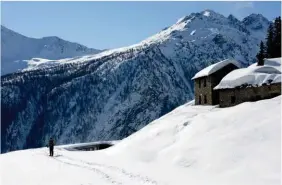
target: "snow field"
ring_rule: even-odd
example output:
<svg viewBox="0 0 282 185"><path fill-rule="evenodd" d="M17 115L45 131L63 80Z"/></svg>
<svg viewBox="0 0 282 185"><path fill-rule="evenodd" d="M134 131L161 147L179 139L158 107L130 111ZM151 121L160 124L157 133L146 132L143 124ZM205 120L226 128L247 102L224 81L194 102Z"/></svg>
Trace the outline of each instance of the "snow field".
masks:
<svg viewBox="0 0 282 185"><path fill-rule="evenodd" d="M61 147L55 147L55 158L48 157L48 148L24 150L0 155L1 167L1 183L6 184L26 184L30 185L37 184L70 184L126 184L130 185L139 184L164 184L168 185L203 184L216 184L247 185L251 184L262 185L273 185L280 184L281 124L281 96L275 98L256 102L247 102L230 108L219 108L215 106L195 106L190 102L177 108L171 112L152 122L141 130L119 142L114 146L105 150L85 152L79 151L68 151Z"/></svg>

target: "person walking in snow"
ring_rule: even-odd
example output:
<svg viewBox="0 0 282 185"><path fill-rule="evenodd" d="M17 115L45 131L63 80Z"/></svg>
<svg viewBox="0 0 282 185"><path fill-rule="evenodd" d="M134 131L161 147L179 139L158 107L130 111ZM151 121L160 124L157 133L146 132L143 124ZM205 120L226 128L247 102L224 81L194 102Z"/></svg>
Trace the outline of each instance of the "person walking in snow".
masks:
<svg viewBox="0 0 282 185"><path fill-rule="evenodd" d="M49 146L50 156L53 156L54 150L54 141L52 137L51 137L49 141L49 145L47 146Z"/></svg>

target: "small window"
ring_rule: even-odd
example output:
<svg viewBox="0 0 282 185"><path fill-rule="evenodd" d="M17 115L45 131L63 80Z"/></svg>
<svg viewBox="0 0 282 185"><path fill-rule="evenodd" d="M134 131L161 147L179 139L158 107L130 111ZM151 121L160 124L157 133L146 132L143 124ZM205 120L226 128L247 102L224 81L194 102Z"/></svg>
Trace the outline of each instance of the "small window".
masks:
<svg viewBox="0 0 282 185"><path fill-rule="evenodd" d="M199 104L201 104L201 94L199 97Z"/></svg>
<svg viewBox="0 0 282 185"><path fill-rule="evenodd" d="M256 100L261 100L262 99L260 95L256 95L256 99L255 97Z"/></svg>
<svg viewBox="0 0 282 185"><path fill-rule="evenodd" d="M231 96L231 103L234 104L236 99L235 100L235 96Z"/></svg>
<svg viewBox="0 0 282 185"><path fill-rule="evenodd" d="M199 88L201 88L201 80L199 78Z"/></svg>
<svg viewBox="0 0 282 185"><path fill-rule="evenodd" d="M207 98L205 94L204 96L204 102L206 105L207 102Z"/></svg>
<svg viewBox="0 0 282 185"><path fill-rule="evenodd" d="M256 101L256 97L255 96L251 96L249 100L252 101L250 102Z"/></svg>
<svg viewBox="0 0 282 185"><path fill-rule="evenodd" d="M206 87L206 79L204 79L204 87Z"/></svg>
<svg viewBox="0 0 282 185"><path fill-rule="evenodd" d="M280 93L271 93L271 97L275 97L281 95Z"/></svg>

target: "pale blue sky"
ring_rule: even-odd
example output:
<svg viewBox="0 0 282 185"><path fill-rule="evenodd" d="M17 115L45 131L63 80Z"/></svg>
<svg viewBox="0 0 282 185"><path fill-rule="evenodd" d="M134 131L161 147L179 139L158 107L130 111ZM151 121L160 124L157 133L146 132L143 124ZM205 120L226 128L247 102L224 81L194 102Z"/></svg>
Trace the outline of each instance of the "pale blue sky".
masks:
<svg viewBox="0 0 282 185"><path fill-rule="evenodd" d="M272 19L280 15L281 9L281 2L187 2L175 2L170 2L1 2L1 24L17 32L30 37L40 38L46 36L57 36L69 41L77 42L92 48L103 49L115 48L134 44L158 32L162 29L173 24L180 18L193 12L199 12L205 9L211 9L226 16L232 14L240 19L252 13L262 13L267 19Z"/></svg>

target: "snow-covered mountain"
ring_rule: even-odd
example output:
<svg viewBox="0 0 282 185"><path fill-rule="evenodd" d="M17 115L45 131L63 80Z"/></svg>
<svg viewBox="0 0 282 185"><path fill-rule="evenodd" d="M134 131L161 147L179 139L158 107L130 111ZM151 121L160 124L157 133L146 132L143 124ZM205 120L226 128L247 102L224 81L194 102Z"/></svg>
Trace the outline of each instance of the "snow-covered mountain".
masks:
<svg viewBox="0 0 282 185"><path fill-rule="evenodd" d="M250 21L240 21L233 16L226 17L210 10L206 10L199 13L193 13L178 20L176 24L163 30L138 44L128 47L105 51L95 55L90 55L66 60L68 64L43 67L33 70L2 76L1 86L2 140L1 151L8 151L26 148L42 146L50 136L55 137L58 143L86 142L101 140L119 140L135 132L154 120L167 113L176 107L194 98L193 82L191 80L195 73L206 66L227 58L234 58L244 65L253 63L259 48L259 42L264 39L269 22L265 19L254 19L261 22L262 27L254 30ZM244 20L250 20L247 16ZM59 59L58 63L64 61Z"/></svg>
<svg viewBox="0 0 282 185"><path fill-rule="evenodd" d="M100 52L100 50L92 49L76 43L66 41L57 37L44 37L40 39L31 38L24 36L9 29L1 25L1 75L4 75L8 73L15 72L19 70L24 69L29 66L27 62L23 60L28 60L34 58L45 58L53 60L90 54L94 54Z"/></svg>
<svg viewBox="0 0 282 185"><path fill-rule="evenodd" d="M48 157L48 148L33 149L13 152L0 155L1 169L1 182L6 185L20 184L25 185L46 185L53 184L68 185L89 184L110 185L114 184L135 185L185 185L189 184L198 185L280 185L281 179L281 96L275 98L256 102L248 102L224 109L213 106L194 106L192 102L179 107L159 119L152 122L144 128L108 149L97 151L70 151L61 146L55 146L54 157Z"/></svg>

